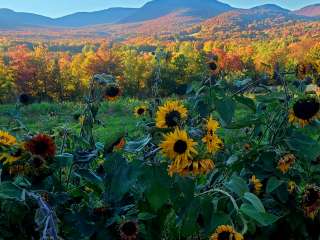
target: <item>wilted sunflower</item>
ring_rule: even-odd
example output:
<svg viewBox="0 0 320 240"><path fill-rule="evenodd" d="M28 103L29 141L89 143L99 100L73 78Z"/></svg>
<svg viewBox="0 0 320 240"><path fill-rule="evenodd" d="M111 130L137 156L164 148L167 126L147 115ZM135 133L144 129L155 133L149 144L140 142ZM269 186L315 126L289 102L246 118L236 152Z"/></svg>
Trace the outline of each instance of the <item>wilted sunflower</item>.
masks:
<svg viewBox="0 0 320 240"><path fill-rule="evenodd" d="M316 186L312 185L306 187L302 200L302 206L304 210L306 216L312 219L314 219L317 215L319 213L320 207L320 188Z"/></svg>
<svg viewBox="0 0 320 240"><path fill-rule="evenodd" d="M111 84L107 86L105 90L105 94L104 95L107 100L112 101L116 100L121 94L121 90L119 86L116 84Z"/></svg>
<svg viewBox="0 0 320 240"><path fill-rule="evenodd" d="M296 157L292 154L287 154L283 156L278 162L278 168L283 174L287 173L294 163L296 159Z"/></svg>
<svg viewBox="0 0 320 240"><path fill-rule="evenodd" d="M289 120L290 124L295 122L299 124L303 127L308 124L319 116L320 104L318 100L314 97L313 98L309 98L301 99L295 102L292 109L291 111L290 109Z"/></svg>
<svg viewBox="0 0 320 240"><path fill-rule="evenodd" d="M250 192L254 192L256 195L260 194L261 190L263 186L263 185L259 179L254 175L253 175L249 181L249 188Z"/></svg>
<svg viewBox="0 0 320 240"><path fill-rule="evenodd" d="M139 117L144 115L146 114L148 109L147 108L146 106L142 105L143 106L139 106L134 109L134 112L135 116Z"/></svg>
<svg viewBox="0 0 320 240"><path fill-rule="evenodd" d="M3 131L0 131L0 145L8 146L12 146L16 144L17 142L15 137L11 135L7 132Z"/></svg>
<svg viewBox="0 0 320 240"><path fill-rule="evenodd" d="M159 128L168 128L175 127L179 126L180 123L187 118L187 110L182 104L177 101L168 101L168 102L163 105L165 106L160 106L156 114L156 126Z"/></svg>
<svg viewBox="0 0 320 240"><path fill-rule="evenodd" d="M127 221L123 223L122 223L120 227L120 234L121 240L133 240L137 239L139 230L138 228L138 224L134 221Z"/></svg>
<svg viewBox="0 0 320 240"><path fill-rule="evenodd" d="M205 159L201 160L190 160L188 164L185 168L180 168L180 169L175 166L175 164L171 164L169 167L168 171L170 176L173 176L174 173L176 173L182 176L191 175L195 176L199 175L206 174L213 170L215 166L214 162L210 159Z"/></svg>
<svg viewBox="0 0 320 240"><path fill-rule="evenodd" d="M214 135L216 131L220 126L219 122L215 120L210 116L207 120L206 123L205 128L206 130L208 135L212 136Z"/></svg>
<svg viewBox="0 0 320 240"><path fill-rule="evenodd" d="M189 160L191 160L193 154L197 154L195 147L197 143L192 140L194 139L189 138L186 131L177 129L174 130L176 131L166 134L164 138L164 139L160 145L163 154L169 158L174 161L175 166L180 169L180 168L184 168L189 165Z"/></svg>
<svg viewBox="0 0 320 240"><path fill-rule="evenodd" d="M243 240L243 238L242 234L238 233L232 226L228 225L222 225L218 227L215 232L210 238L210 240Z"/></svg>
<svg viewBox="0 0 320 240"><path fill-rule="evenodd" d="M216 135L215 134L211 135L206 134L202 139L202 141L206 144L208 153L214 153L221 149L223 147L223 143L221 139Z"/></svg>
<svg viewBox="0 0 320 240"><path fill-rule="evenodd" d="M45 158L48 157L54 157L56 149L55 143L51 137L43 134L38 134L25 143L25 149L29 151L31 153L35 155L38 155Z"/></svg>

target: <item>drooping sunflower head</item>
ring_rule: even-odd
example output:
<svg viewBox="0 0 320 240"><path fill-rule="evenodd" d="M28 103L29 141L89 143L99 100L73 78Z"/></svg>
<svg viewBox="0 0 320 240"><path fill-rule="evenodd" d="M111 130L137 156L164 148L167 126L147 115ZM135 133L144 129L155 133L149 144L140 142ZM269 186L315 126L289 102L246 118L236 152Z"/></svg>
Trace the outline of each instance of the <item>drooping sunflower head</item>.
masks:
<svg viewBox="0 0 320 240"><path fill-rule="evenodd" d="M319 213L320 207L320 188L316 186L312 185L310 185L305 188L302 200L302 206L304 210L306 216L312 219L314 219L317 215Z"/></svg>
<svg viewBox="0 0 320 240"><path fill-rule="evenodd" d="M250 192L252 192L258 195L261 192L263 185L259 179L254 175L253 175L249 181L249 185L248 185Z"/></svg>
<svg viewBox="0 0 320 240"><path fill-rule="evenodd" d="M116 84L110 84L106 87L104 95L107 100L112 101L116 100L121 94L121 90L119 86Z"/></svg>
<svg viewBox="0 0 320 240"><path fill-rule="evenodd" d="M215 153L221 149L223 148L223 141L215 134L211 135L207 134L202 138L202 142L206 144L208 154L209 153Z"/></svg>
<svg viewBox="0 0 320 240"><path fill-rule="evenodd" d="M289 122L293 123L295 122L299 124L303 127L308 124L319 116L320 106L320 104L317 98L313 97L308 97L310 98L300 99L294 103L292 110L290 111L289 118Z"/></svg>
<svg viewBox="0 0 320 240"><path fill-rule="evenodd" d="M0 130L0 145L8 146L12 146L16 144L17 142L16 138L7 132L3 131Z"/></svg>
<svg viewBox="0 0 320 240"><path fill-rule="evenodd" d="M139 117L145 115L147 113L148 109L145 105L141 105L143 106L139 106L134 109L134 112L135 116Z"/></svg>
<svg viewBox="0 0 320 240"><path fill-rule="evenodd" d="M42 134L39 134L33 137L25 143L25 149L27 150L34 155L38 155L44 158L50 157L54 157L56 151L56 147L54 142L52 138L50 136Z"/></svg>
<svg viewBox="0 0 320 240"><path fill-rule="evenodd" d="M228 225L222 225L218 227L215 232L211 237L210 240L243 240L243 236L235 230L232 226Z"/></svg>
<svg viewBox="0 0 320 240"><path fill-rule="evenodd" d="M159 128L171 128L179 126L182 122L184 120L187 118L187 110L182 104L177 101L168 101L168 102L158 108L158 110L156 114L156 126Z"/></svg>
<svg viewBox="0 0 320 240"><path fill-rule="evenodd" d="M294 163L296 159L296 157L292 154L287 154L283 156L278 162L278 169L284 174L288 172L291 167Z"/></svg>
<svg viewBox="0 0 320 240"><path fill-rule="evenodd" d="M183 168L187 166L189 162L192 158L194 154L197 154L195 147L197 143L192 140L194 139L189 138L187 132L183 130L175 129L175 131L168 134L164 136L164 139L160 145L163 154L167 157L173 161L175 161L176 166L179 168Z"/></svg>
<svg viewBox="0 0 320 240"><path fill-rule="evenodd" d="M135 221L127 221L123 223L122 223L120 227L120 234L121 240L133 240L137 239L139 230L138 225Z"/></svg>
<svg viewBox="0 0 320 240"><path fill-rule="evenodd" d="M210 116L206 121L205 129L206 129L208 135L213 136L217 130L220 126L219 122L215 120Z"/></svg>

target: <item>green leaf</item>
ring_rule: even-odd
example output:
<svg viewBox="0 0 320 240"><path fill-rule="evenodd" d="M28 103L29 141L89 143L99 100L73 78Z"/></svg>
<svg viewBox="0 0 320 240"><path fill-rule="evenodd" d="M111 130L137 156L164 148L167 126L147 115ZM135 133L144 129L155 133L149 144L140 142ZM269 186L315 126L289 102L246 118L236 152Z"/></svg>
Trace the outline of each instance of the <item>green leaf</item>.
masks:
<svg viewBox="0 0 320 240"><path fill-rule="evenodd" d="M125 150L126 151L134 153L135 152L140 152L151 140L152 139L150 135L149 135L144 138L140 140L136 141L130 141L126 143Z"/></svg>
<svg viewBox="0 0 320 240"><path fill-rule="evenodd" d="M254 220L263 226L268 226L276 222L280 217L264 212L259 212L254 206L250 204L245 203L241 205L240 209L241 213Z"/></svg>
<svg viewBox="0 0 320 240"><path fill-rule="evenodd" d="M230 97L226 97L221 100L216 99L215 104L217 110L220 116L223 120L225 123L229 124L231 123L234 116L235 111L235 107L236 105L234 101Z"/></svg>
<svg viewBox="0 0 320 240"><path fill-rule="evenodd" d="M157 181L152 184L152 185L148 190L146 193L147 198L151 206L154 210L158 210L159 209L168 201L169 197L169 190L165 185L160 183L160 182Z"/></svg>
<svg viewBox="0 0 320 240"><path fill-rule="evenodd" d="M75 174L78 175L78 176L83 178L90 182L98 184L98 183L102 183L102 179L98 176L91 170L87 169L78 169Z"/></svg>
<svg viewBox="0 0 320 240"><path fill-rule="evenodd" d="M272 193L274 191L283 184L283 181L278 180L276 177L271 177L268 182L267 184L266 191L268 193Z"/></svg>
<svg viewBox="0 0 320 240"><path fill-rule="evenodd" d="M265 209L262 203L258 197L254 194L249 192L246 192L244 195L244 199L245 199L250 202L255 209L260 212L265 212Z"/></svg>
<svg viewBox="0 0 320 240"><path fill-rule="evenodd" d="M238 96L236 95L235 97L236 101L237 101L242 104L246 106L251 109L251 110L255 112L256 110L256 106L254 100L250 99L250 98L242 96Z"/></svg>
<svg viewBox="0 0 320 240"><path fill-rule="evenodd" d="M72 164L74 157L72 154L68 153L62 153L64 154L57 155L56 158L55 157L58 167L64 168L63 167L71 166L70 165Z"/></svg>
<svg viewBox="0 0 320 240"><path fill-rule="evenodd" d="M0 185L0 199L8 199L22 201L25 199L25 190L21 188L10 182L2 182Z"/></svg>
<svg viewBox="0 0 320 240"><path fill-rule="evenodd" d="M310 137L299 132L296 131L292 133L292 135L287 138L286 141L291 150L295 151L299 156L307 159L311 161L315 159L319 156L320 156L320 143L314 140Z"/></svg>
<svg viewBox="0 0 320 240"><path fill-rule="evenodd" d="M145 220L150 220L156 217L156 215L146 212L143 212L138 214L138 218L139 220L143 220L147 221Z"/></svg>
<svg viewBox="0 0 320 240"><path fill-rule="evenodd" d="M249 189L247 183L241 178L237 176L233 175L230 180L230 181L226 183L226 187L231 191L235 193L239 196L241 197L245 194L243 193L249 192Z"/></svg>

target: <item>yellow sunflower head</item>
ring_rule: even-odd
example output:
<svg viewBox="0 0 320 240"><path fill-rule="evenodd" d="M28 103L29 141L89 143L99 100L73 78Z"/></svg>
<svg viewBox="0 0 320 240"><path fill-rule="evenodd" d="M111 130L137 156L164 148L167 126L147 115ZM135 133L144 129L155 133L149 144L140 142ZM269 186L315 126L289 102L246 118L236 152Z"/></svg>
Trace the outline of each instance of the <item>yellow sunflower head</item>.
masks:
<svg viewBox="0 0 320 240"><path fill-rule="evenodd" d="M175 166L179 168L183 168L187 166L189 162L192 158L194 154L197 154L195 147L197 143L192 140L194 139L189 138L187 132L183 130L175 129L175 131L167 134L165 135L164 139L160 145L161 149L162 149L162 153L173 161L174 161Z"/></svg>
<svg viewBox="0 0 320 240"><path fill-rule="evenodd" d="M315 119L319 117L320 105L320 104L317 98L313 97L310 98L300 99L294 103L293 107L290 111L289 116L289 122L292 123L296 123L300 124L301 127L303 127L311 122Z"/></svg>
<svg viewBox="0 0 320 240"><path fill-rule="evenodd" d="M205 128L207 132L208 135L213 136L217 130L220 126L219 122L215 120L210 116L207 120L206 123Z"/></svg>
<svg viewBox="0 0 320 240"><path fill-rule="evenodd" d="M285 155L279 160L278 165L278 169L284 174L288 172L291 167L294 163L296 159L296 157L292 154L287 154Z"/></svg>
<svg viewBox="0 0 320 240"><path fill-rule="evenodd" d="M254 175L253 175L249 181L249 188L250 192L252 192L258 195L261 192L263 185L259 179Z"/></svg>
<svg viewBox="0 0 320 240"><path fill-rule="evenodd" d="M235 230L232 226L228 225L222 225L218 227L215 232L211 237L210 240L243 240L243 238L242 234L239 233L235 231Z"/></svg>
<svg viewBox="0 0 320 240"><path fill-rule="evenodd" d="M0 145L8 146L12 146L16 144L17 142L16 138L8 133L9 132L1 131L0 132Z"/></svg>
<svg viewBox="0 0 320 240"><path fill-rule="evenodd" d="M116 100L121 94L121 90L119 86L116 84L111 84L107 86L105 90L104 95L107 100L112 101Z"/></svg>
<svg viewBox="0 0 320 240"><path fill-rule="evenodd" d="M305 188L302 200L302 206L304 210L306 216L312 219L313 219L316 217L320 210L320 188L316 186L312 185L310 185Z"/></svg>
<svg viewBox="0 0 320 240"><path fill-rule="evenodd" d="M134 109L134 113L136 117L138 117L142 116L146 114L148 110L146 106L144 105L140 106L139 106Z"/></svg>
<svg viewBox="0 0 320 240"><path fill-rule="evenodd" d="M158 110L156 114L156 126L159 128L170 128L179 126L183 120L187 119L187 110L182 104L177 101L168 101L168 102L158 108Z"/></svg>
<svg viewBox="0 0 320 240"><path fill-rule="evenodd" d="M202 139L202 141L206 144L208 153L215 153L221 149L223 148L223 141L216 135L215 134L211 135L207 134Z"/></svg>

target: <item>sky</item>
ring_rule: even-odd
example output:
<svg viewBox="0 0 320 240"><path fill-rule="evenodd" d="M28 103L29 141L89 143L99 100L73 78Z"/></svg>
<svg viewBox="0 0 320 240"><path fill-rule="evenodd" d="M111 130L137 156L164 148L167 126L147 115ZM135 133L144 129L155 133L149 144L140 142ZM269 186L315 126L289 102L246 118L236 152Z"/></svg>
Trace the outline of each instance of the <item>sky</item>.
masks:
<svg viewBox="0 0 320 240"><path fill-rule="evenodd" d="M112 7L140 7L144 4L151 0L0 0L0 8L8 8L16 11L23 12L30 12L52 17L59 17L76 12L83 11L93 11L105 9ZM305 6L311 4L320 3L320 0L219 0L229 4L232 6L242 8L248 8L263 4L270 3L277 4L282 7L294 10Z"/></svg>

